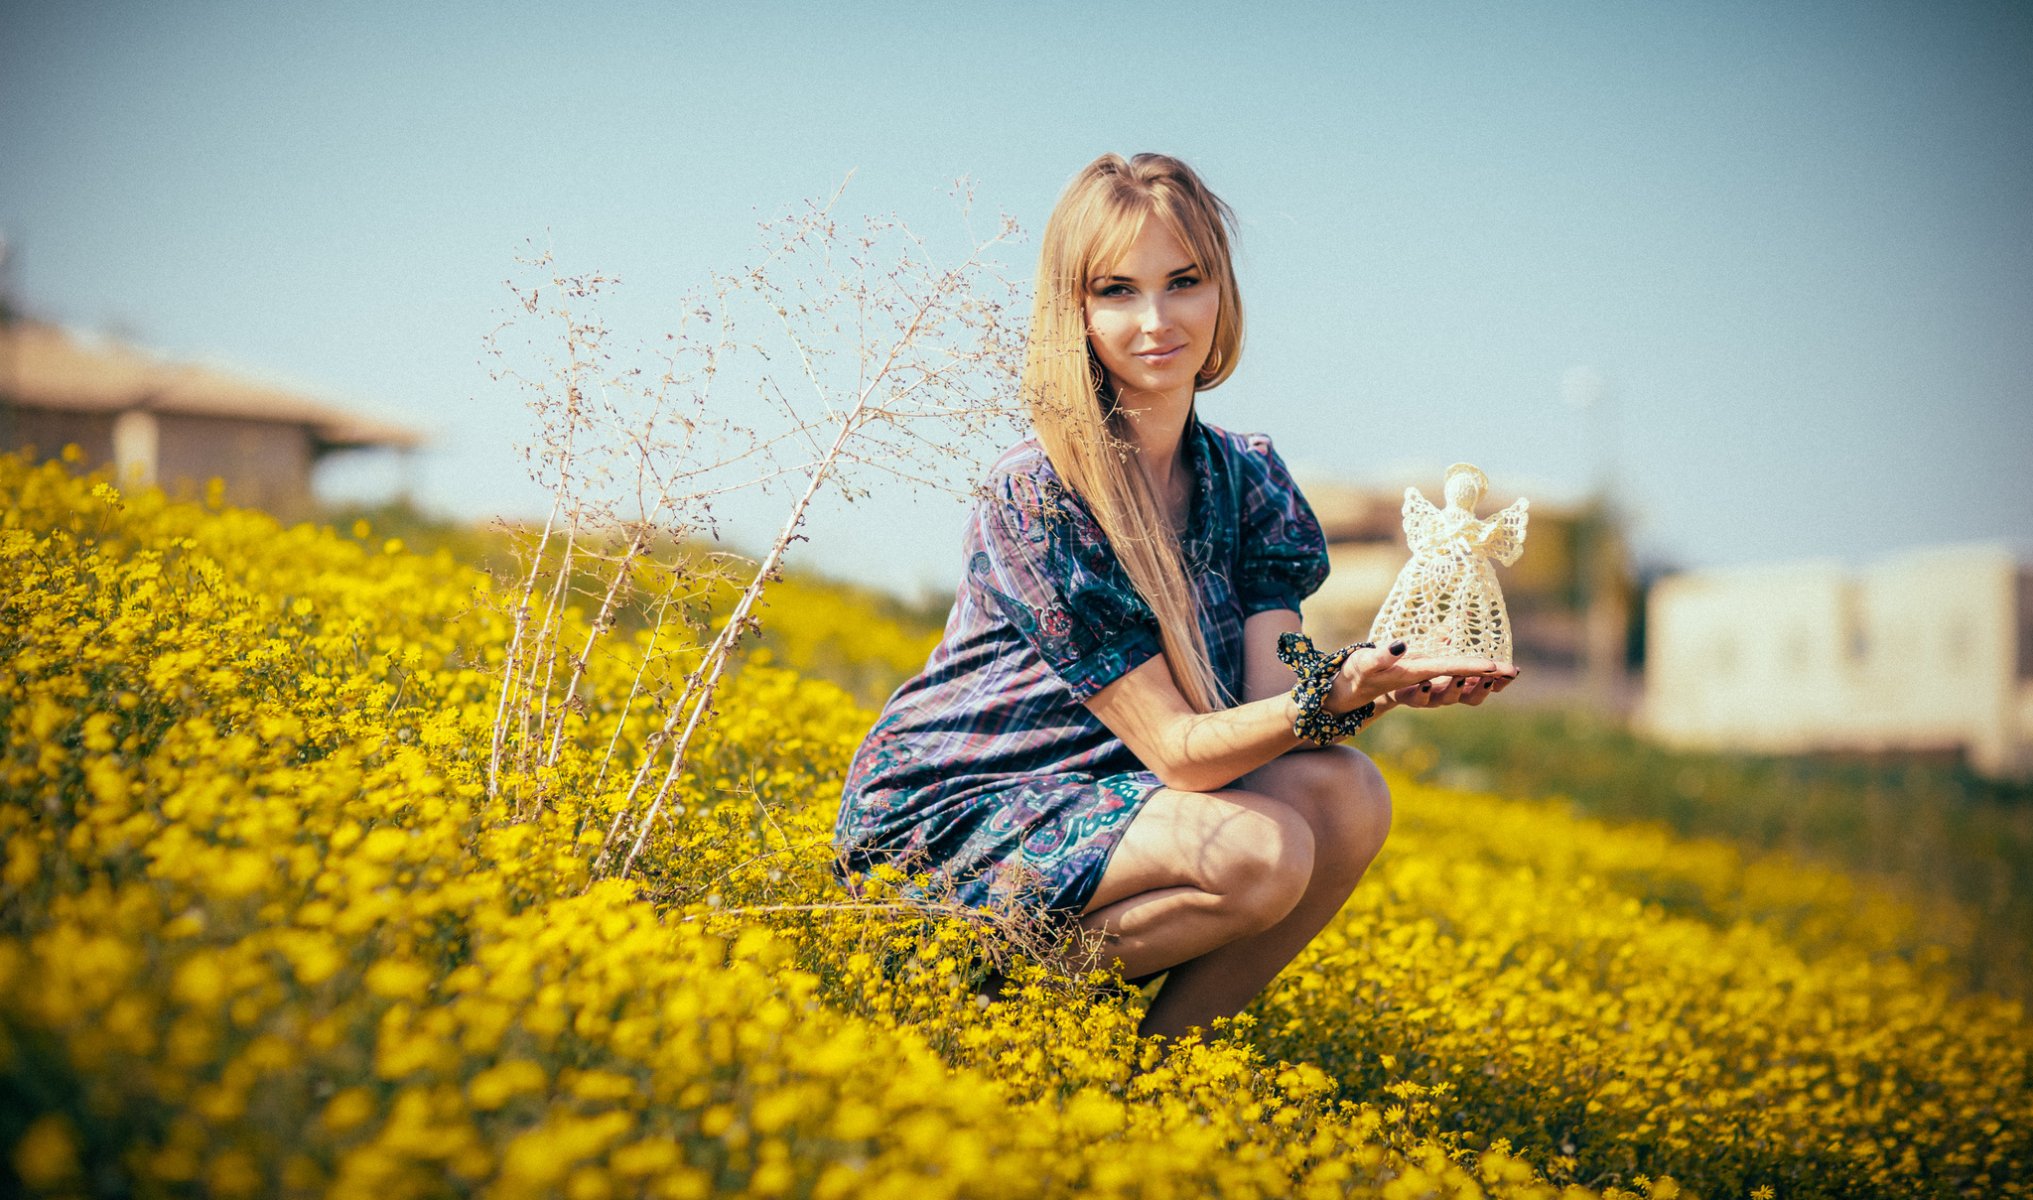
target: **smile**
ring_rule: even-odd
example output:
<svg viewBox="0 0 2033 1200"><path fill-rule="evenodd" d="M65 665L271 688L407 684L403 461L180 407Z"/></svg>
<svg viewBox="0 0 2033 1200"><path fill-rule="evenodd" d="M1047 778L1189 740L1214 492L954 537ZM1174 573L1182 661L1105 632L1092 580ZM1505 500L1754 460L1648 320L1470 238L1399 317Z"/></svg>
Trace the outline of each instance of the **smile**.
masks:
<svg viewBox="0 0 2033 1200"><path fill-rule="evenodd" d="M1186 344L1182 343L1163 350L1143 352L1136 352L1133 356L1148 364L1155 366L1166 365L1172 361L1186 348Z"/></svg>

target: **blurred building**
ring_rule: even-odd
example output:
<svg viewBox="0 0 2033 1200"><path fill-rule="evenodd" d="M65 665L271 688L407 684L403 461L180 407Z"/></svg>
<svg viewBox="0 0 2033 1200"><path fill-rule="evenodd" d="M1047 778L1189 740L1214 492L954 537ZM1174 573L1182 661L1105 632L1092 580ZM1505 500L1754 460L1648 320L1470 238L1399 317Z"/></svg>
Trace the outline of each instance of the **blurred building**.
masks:
<svg viewBox="0 0 2033 1200"><path fill-rule="evenodd" d="M1518 691L1520 701L1578 703L1622 714L1637 702L1630 656L1641 593L1619 525L1601 504L1564 505L1533 497L1524 552L1513 566L1496 569L1513 627L1514 656L1532 673L1531 685ZM1308 479L1301 484L1329 544L1330 577L1305 605L1306 624L1321 640L1339 644L1363 638L1410 554L1402 522L1404 487L1364 487ZM1492 492L1477 510L1487 518L1517 497ZM1439 495L1436 479L1419 483L1430 499Z"/></svg>
<svg viewBox="0 0 2033 1200"><path fill-rule="evenodd" d="M368 419L289 390L208 367L164 362L118 343L85 339L44 323L18 322L0 326L0 451L32 447L40 457L55 456L67 443L79 445L89 465L112 464L122 478L160 484L174 492L200 490L211 477L224 480L226 500L293 518L311 508L311 470L322 458L341 451L379 449L407 452L422 444L423 434L406 426Z"/></svg>
<svg viewBox="0 0 2033 1200"><path fill-rule="evenodd" d="M2033 771L2033 571L2003 547L1961 546L1907 553L1852 571L1826 561L1680 573L1660 581L1650 594L1642 726L1661 739L1679 745L1770 752L1841 750L1959 753L1984 774L2015 775Z"/></svg>

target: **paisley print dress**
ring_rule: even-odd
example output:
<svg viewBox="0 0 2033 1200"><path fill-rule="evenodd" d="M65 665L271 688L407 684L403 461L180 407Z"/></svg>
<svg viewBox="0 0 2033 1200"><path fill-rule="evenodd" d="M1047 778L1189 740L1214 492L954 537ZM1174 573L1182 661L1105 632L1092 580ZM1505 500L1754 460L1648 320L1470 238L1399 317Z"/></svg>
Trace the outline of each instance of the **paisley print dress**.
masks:
<svg viewBox="0 0 2033 1200"><path fill-rule="evenodd" d="M1161 652L1156 619L1130 583L1089 511L1059 480L1035 438L1011 448L994 465L966 523L965 570L941 641L922 671L896 689L850 763L835 833L847 885L882 861L934 880L933 893L973 906L1021 905L1053 918L1077 917L1091 897L1124 830L1161 782L1082 703L1106 685ZM1182 450L1194 476L1184 548L1215 676L1234 698L1242 697L1244 619L1258 611L1297 608L1327 577L1326 545L1317 520L1266 436L1233 434L1193 416L1188 421Z"/></svg>

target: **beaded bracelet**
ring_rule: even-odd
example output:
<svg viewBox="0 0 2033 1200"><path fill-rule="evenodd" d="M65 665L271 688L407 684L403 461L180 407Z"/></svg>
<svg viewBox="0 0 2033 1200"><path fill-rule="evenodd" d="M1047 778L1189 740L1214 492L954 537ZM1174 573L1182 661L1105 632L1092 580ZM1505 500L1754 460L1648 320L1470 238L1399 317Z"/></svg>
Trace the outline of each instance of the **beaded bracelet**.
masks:
<svg viewBox="0 0 2033 1200"><path fill-rule="evenodd" d="M1326 655L1317 651L1309 637L1299 633L1285 633L1280 636L1277 649L1278 658L1293 669L1299 681L1293 692L1299 710L1293 726L1293 733L1325 747L1357 732L1376 712L1376 701L1368 702L1346 713L1338 714L1325 709L1323 704L1342 665L1354 650L1374 647L1372 642L1357 642Z"/></svg>

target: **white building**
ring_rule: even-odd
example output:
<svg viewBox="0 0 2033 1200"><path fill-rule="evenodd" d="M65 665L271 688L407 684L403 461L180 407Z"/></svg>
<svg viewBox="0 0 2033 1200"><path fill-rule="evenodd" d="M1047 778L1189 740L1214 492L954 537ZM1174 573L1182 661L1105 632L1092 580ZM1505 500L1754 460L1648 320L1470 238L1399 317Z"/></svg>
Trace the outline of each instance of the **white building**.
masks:
<svg viewBox="0 0 2033 1200"><path fill-rule="evenodd" d="M2000 546L1957 546L1910 552L1852 572L1831 561L1687 572L1659 581L1649 597L1645 684L1640 726L1663 741L1684 746L1782 753L1824 749L1964 751L1975 769L1995 776L2033 772L2033 571Z"/></svg>

